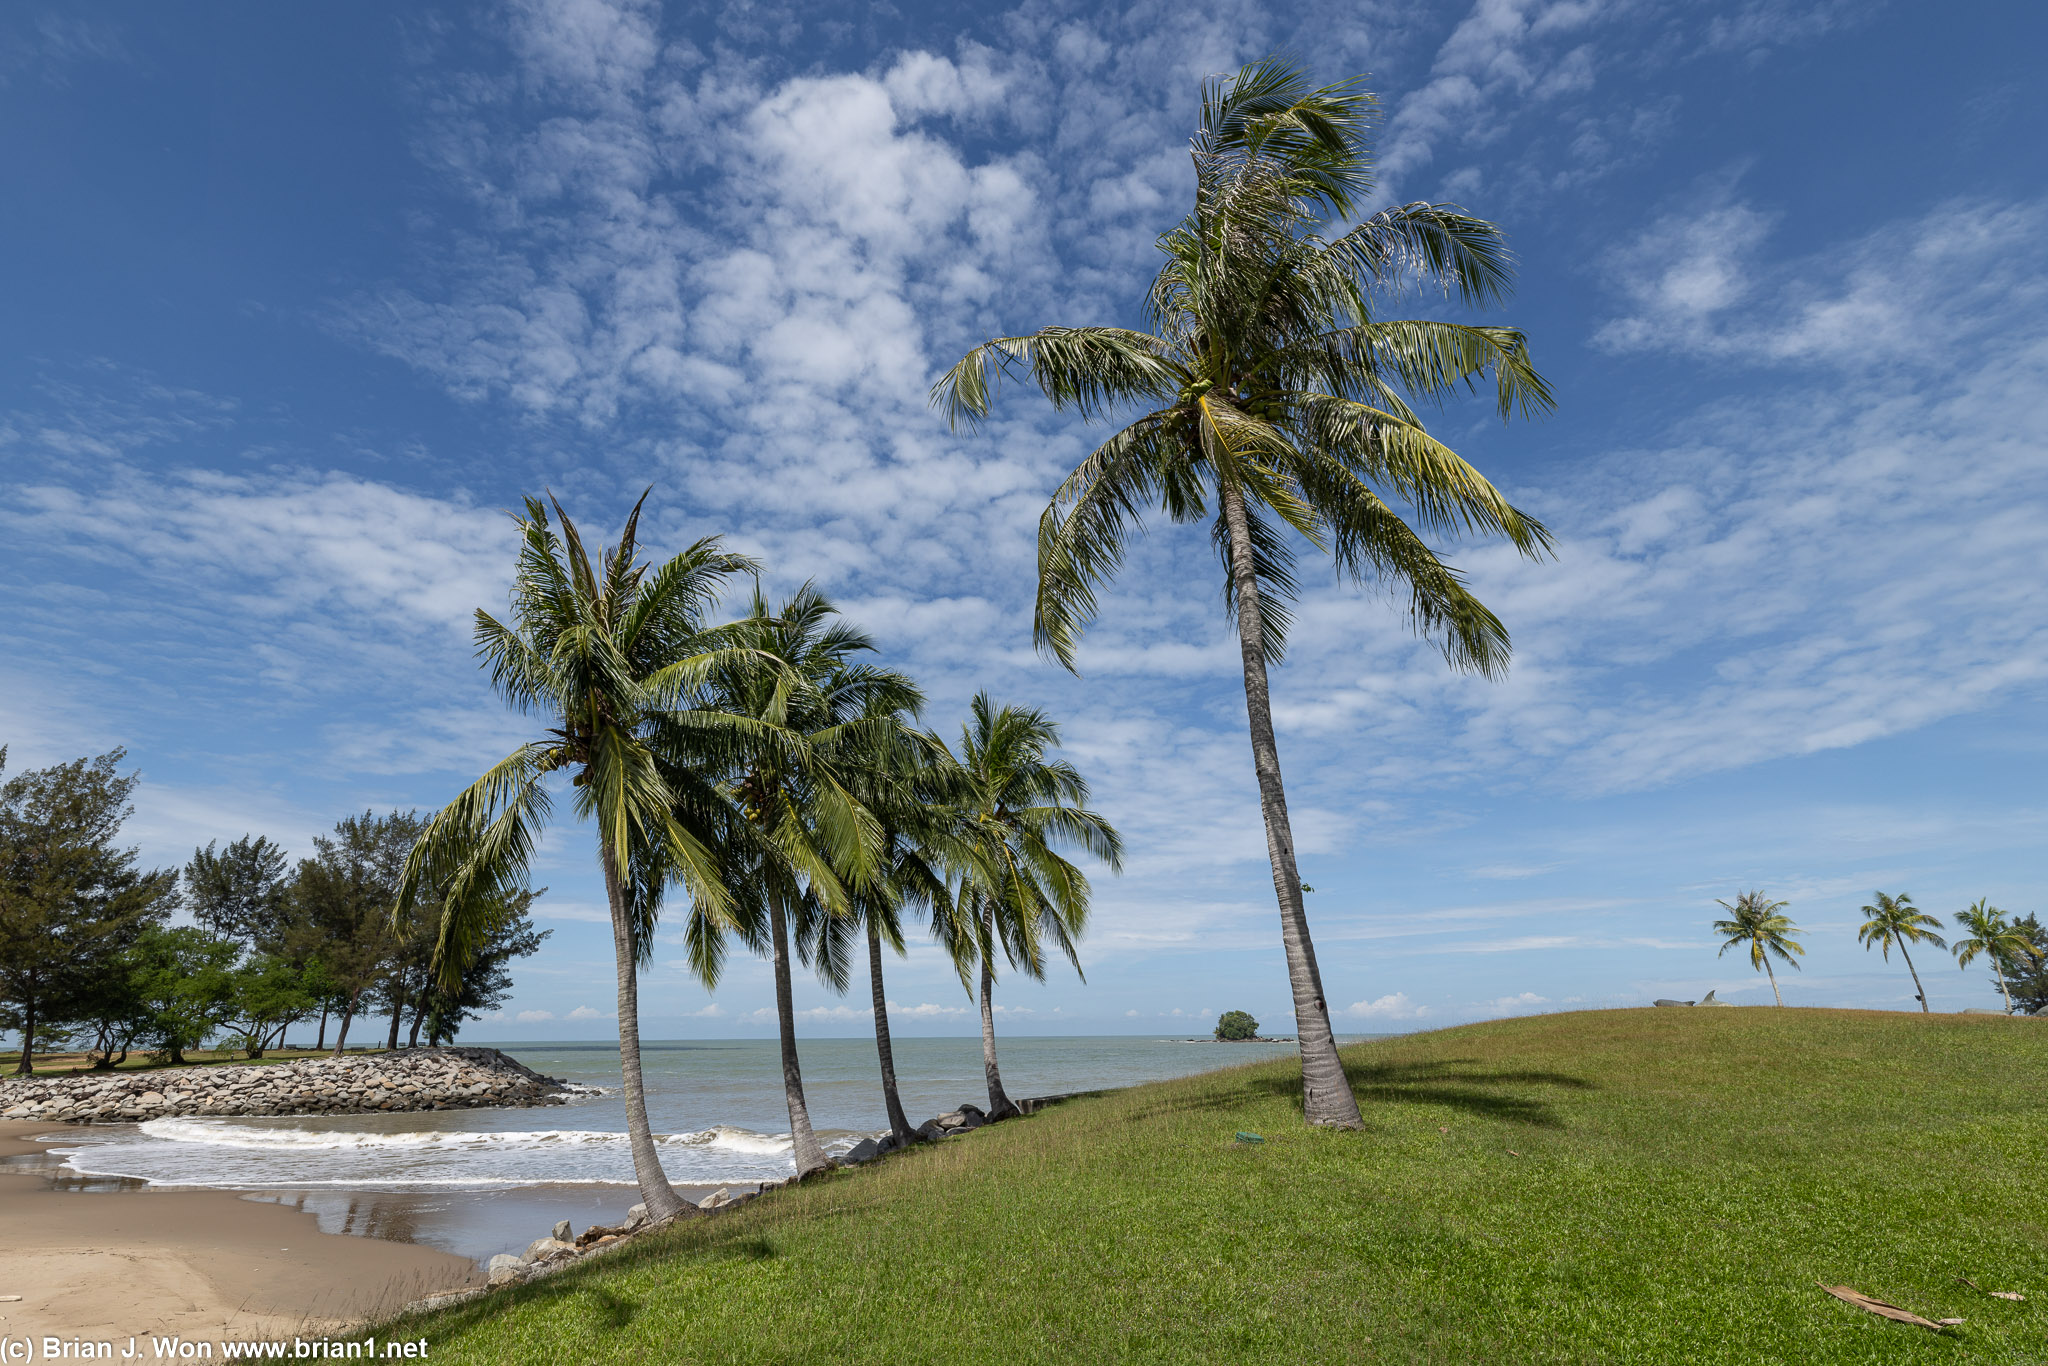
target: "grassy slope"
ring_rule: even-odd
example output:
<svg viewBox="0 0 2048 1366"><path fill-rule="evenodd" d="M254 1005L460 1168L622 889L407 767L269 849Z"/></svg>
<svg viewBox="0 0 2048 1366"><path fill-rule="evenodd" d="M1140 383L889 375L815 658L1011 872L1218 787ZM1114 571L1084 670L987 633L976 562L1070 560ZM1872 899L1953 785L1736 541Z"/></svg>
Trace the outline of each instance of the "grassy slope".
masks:
<svg viewBox="0 0 2048 1366"><path fill-rule="evenodd" d="M430 1337L434 1362L1382 1362L2038 1362L2048 1357L2048 1201L2039 1178L2048 1096L2048 1025L1994 1018L1758 1008L1590 1012L1491 1023L1351 1047L1345 1053L1369 1126L1363 1135L1306 1131L1289 1065L1261 1064L1091 1097L664 1232L597 1264L412 1322L398 1334ZM1884 1322L1823 1296L1814 1282L1846 1283L1929 1316L1968 1319L1948 1336ZM1956 1280L2029 1293L2023 1305L1981 1297ZM1231 1146L1237 1129L1264 1133L1264 1145Z"/></svg>

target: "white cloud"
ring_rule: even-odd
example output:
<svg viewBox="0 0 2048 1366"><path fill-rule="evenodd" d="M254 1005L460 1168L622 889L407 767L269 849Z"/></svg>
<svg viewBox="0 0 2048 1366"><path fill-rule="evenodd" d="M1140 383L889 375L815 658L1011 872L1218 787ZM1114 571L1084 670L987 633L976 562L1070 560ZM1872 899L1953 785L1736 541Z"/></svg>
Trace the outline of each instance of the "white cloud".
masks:
<svg viewBox="0 0 2048 1366"><path fill-rule="evenodd" d="M886 1005L892 1019L900 1017L909 1019L958 1018L967 1016L970 1012L966 1007L945 1005L927 1002L914 1005L906 1005L890 1000Z"/></svg>
<svg viewBox="0 0 2048 1366"><path fill-rule="evenodd" d="M1355 1002L1342 1012L1349 1017L1361 1019L1392 1020L1419 1019L1430 1013L1427 1006L1414 1004L1404 992L1397 992L1373 999Z"/></svg>
<svg viewBox="0 0 2048 1366"><path fill-rule="evenodd" d="M610 925L609 909L596 904L558 901L551 899L542 899L534 904L530 912L536 919L548 919L595 924Z"/></svg>
<svg viewBox="0 0 2048 1366"><path fill-rule="evenodd" d="M616 1018L615 1016L586 1005L574 1008L563 1018L569 1021L581 1021Z"/></svg>
<svg viewBox="0 0 2048 1366"><path fill-rule="evenodd" d="M1596 343L1613 351L1658 350L1707 355L1744 363L1820 362L1867 373L1887 362L1939 368L1942 349L1986 337L1996 344L2005 321L2037 305L2048 291L2043 273L2048 204L1951 201L1924 215L1896 222L1849 244L1835 243L1805 259L1769 264L1757 259L1775 217L1731 197L1725 185L1694 207L1661 217L1612 259L1613 276L1630 298L1634 310L1608 323L1596 334Z"/></svg>
<svg viewBox="0 0 2048 1366"><path fill-rule="evenodd" d="M544 1010L521 1010L513 1018L519 1023L530 1023L554 1021L558 1018L552 1011Z"/></svg>
<svg viewBox="0 0 2048 1366"><path fill-rule="evenodd" d="M1504 1014L1525 1013L1537 1006L1548 1004L1550 999L1532 991L1525 991L1520 993L1501 997L1487 1003L1483 1008L1488 1014Z"/></svg>
<svg viewBox="0 0 2048 1366"><path fill-rule="evenodd" d="M466 637L475 608L503 600L516 536L504 514L343 474L241 476L194 470L159 477L116 465L109 478L80 487L52 481L23 484L0 512L0 527L102 562L109 556L160 581L216 592L243 614L274 621L309 612L344 613L358 621Z"/></svg>

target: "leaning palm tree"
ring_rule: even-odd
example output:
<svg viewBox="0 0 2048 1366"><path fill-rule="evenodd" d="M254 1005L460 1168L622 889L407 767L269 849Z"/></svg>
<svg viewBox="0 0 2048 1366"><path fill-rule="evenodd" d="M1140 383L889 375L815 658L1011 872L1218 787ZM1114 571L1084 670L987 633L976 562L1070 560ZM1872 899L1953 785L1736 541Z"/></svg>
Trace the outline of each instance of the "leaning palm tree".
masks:
<svg viewBox="0 0 2048 1366"><path fill-rule="evenodd" d="M841 621L832 602L808 583L773 613L758 593L740 634L749 651L710 671L708 687L718 709L751 722L725 787L748 832L729 847L727 872L732 924L749 946L772 959L782 1066L795 1165L800 1176L828 1165L809 1118L795 1036L791 966L792 932L797 952L835 989L844 990L850 977L849 937L830 923L855 914L855 894L877 894L885 877L882 823L860 798L872 768L923 701L914 683L897 671L856 663L853 658L874 648L869 636ZM692 962L707 982L715 978L723 937L716 915L693 916L688 937Z"/></svg>
<svg viewBox="0 0 2048 1366"><path fill-rule="evenodd" d="M1089 910L1090 885L1082 871L1057 851L1057 845L1076 845L1120 872L1122 848L1119 834L1103 816L1087 808L1089 785L1072 763L1049 756L1059 746L1059 727L1037 709L996 704L986 692L976 696L961 737L959 795L955 809L961 848L952 861L959 885L948 914L934 914L934 929L964 972L978 960L980 1014L990 1119L1003 1119L1018 1112L1002 1087L995 1042L992 998L996 955L1036 981L1045 977L1048 942L1078 968L1076 946Z"/></svg>
<svg viewBox="0 0 2048 1366"><path fill-rule="evenodd" d="M1080 638L1152 503L1175 523L1207 523L1223 568L1225 614L1236 626L1255 771L1295 1010L1308 1123L1356 1128L1361 1118L1338 1057L1303 902L1272 717L1268 669L1284 655L1299 545L1330 555L1340 575L1405 590L1413 625L1437 641L1452 667L1497 676L1509 660L1508 632L1418 533L1502 535L1531 558L1548 552L1549 534L1427 430L1414 409L1489 379L1502 417L1548 409L1552 399L1516 329L1375 317L1378 303L1415 285L1436 285L1470 305L1490 304L1506 294L1513 264L1500 230L1449 205L1417 203L1383 209L1325 238L1369 198L1373 181L1363 137L1375 102L1353 82L1311 90L1303 73L1271 57L1206 86L1194 154L1195 208L1158 242L1165 259L1146 300L1150 331L1107 326L1058 327L992 340L970 352L935 384L932 397L956 426L985 419L1000 381L1023 371L1058 408L1089 419L1134 415L1061 483L1040 521L1034 640L1071 670Z"/></svg>
<svg viewBox="0 0 2048 1366"><path fill-rule="evenodd" d="M493 928L492 919L524 886L541 834L553 812L550 776L568 773L576 816L594 823L614 942L622 1076L630 1146L642 1200L651 1219L665 1218L691 1208L671 1188L660 1165L646 1111L638 1032L637 972L648 960L666 887L679 882L708 914L724 916L729 905L718 856L718 827L723 801L711 772L671 761L676 738L706 728L689 705L696 681L732 648L730 634L705 626L705 616L730 575L753 572L754 564L707 537L651 571L638 555L636 503L617 545L592 562L572 521L554 504L559 536L540 500L526 499L508 624L478 609L474 637L494 686L516 711L545 718L543 735L510 753L433 817L406 862L397 909L402 917L429 888L444 898L434 963L444 982Z"/></svg>
<svg viewBox="0 0 2048 1366"><path fill-rule="evenodd" d="M1859 930L1859 941L1867 948L1874 945L1881 948L1881 956L1888 961L1890 947L1896 946L1900 949L1916 989L1916 997L1925 1013L1930 1013L1927 998L1910 956L1908 945L1926 942L1939 949L1946 947L1946 942L1938 932L1940 920L1919 910L1906 893L1893 897L1880 891L1874 894L1874 903L1860 908L1869 917Z"/></svg>
<svg viewBox="0 0 2048 1366"><path fill-rule="evenodd" d="M2006 1013L2011 1014L2013 1007L2005 973L2007 964L2030 959L2034 956L2034 945L2024 932L2007 920L2003 911L1988 904L1988 899L1980 899L1953 917L1956 924L1969 932L1971 937L1957 941L1953 948L1959 967L1966 968L1980 955L1990 958L2005 1005Z"/></svg>
<svg viewBox="0 0 2048 1366"><path fill-rule="evenodd" d="M1716 901L1730 913L1730 918L1714 922L1714 933L1727 936L1721 954L1738 945L1747 945L1754 968L1768 972L1777 1005L1783 1007L1783 1001L1770 962L1772 955L1797 969L1792 954L1804 955L1804 948L1792 936L1796 925L1781 913L1789 903L1769 900L1760 891L1740 893L1735 903Z"/></svg>

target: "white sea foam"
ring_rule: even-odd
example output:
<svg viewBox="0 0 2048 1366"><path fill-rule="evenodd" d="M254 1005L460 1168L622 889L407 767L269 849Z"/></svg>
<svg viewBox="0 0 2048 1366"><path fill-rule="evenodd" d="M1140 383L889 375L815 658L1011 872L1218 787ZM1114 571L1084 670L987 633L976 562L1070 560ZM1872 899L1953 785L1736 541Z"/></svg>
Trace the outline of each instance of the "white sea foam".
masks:
<svg viewBox="0 0 2048 1366"><path fill-rule="evenodd" d="M60 1151L67 1168L81 1175L128 1177L159 1185L222 1185L243 1188L312 1187L463 1187L484 1189L547 1184L634 1184L628 1135L607 1129L501 1130L457 1128L369 1130L323 1128L292 1121L243 1121L221 1118L163 1118L134 1127L112 1126L69 1137ZM791 1137L720 1125L655 1137L664 1168L678 1184L718 1184L779 1179L793 1170ZM826 1152L843 1153L861 1134L826 1135Z"/></svg>
<svg viewBox="0 0 2048 1366"><path fill-rule="evenodd" d="M628 1135L618 1132L586 1130L486 1131L443 1130L368 1132L249 1125L221 1119L166 1118L143 1122L139 1131L151 1137L179 1142L252 1149L330 1150L380 1148L455 1150L469 1151L518 1148L559 1148L593 1144L627 1147ZM699 1148L721 1148L737 1153L784 1156L793 1150L789 1134L768 1135L730 1126L715 1126L707 1130L655 1136L657 1144Z"/></svg>

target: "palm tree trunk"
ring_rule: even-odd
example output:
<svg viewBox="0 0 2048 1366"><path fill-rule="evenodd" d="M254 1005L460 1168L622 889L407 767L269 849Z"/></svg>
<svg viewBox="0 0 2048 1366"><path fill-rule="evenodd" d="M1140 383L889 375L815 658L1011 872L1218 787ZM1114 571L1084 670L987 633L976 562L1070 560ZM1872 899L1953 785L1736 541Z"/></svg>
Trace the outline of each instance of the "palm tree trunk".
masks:
<svg viewBox="0 0 2048 1366"><path fill-rule="evenodd" d="M328 1024L330 1008L327 1004L323 1004L321 1013L319 1031L314 1052L325 1051L325 1035Z"/></svg>
<svg viewBox="0 0 2048 1366"><path fill-rule="evenodd" d="M1002 1084L998 1064L993 1023L992 992L993 975L990 960L993 942L983 946L981 958L979 999L985 1074L989 1101L989 1119L993 1121L1009 1118L1021 1113L1007 1095Z"/></svg>
<svg viewBox="0 0 2048 1366"><path fill-rule="evenodd" d="M648 1219L654 1222L694 1209L673 1190L660 1164L646 1110L637 1013L637 949L611 845L600 836L600 853L614 938L620 1054L629 1143L639 1189Z"/></svg>
<svg viewBox="0 0 2048 1366"><path fill-rule="evenodd" d="M1777 1006L1783 1008L1782 995L1775 981L1775 974L1767 957L1764 962L1769 979L1772 986Z"/></svg>
<svg viewBox="0 0 2048 1366"><path fill-rule="evenodd" d="M1228 479L1219 479L1222 509L1228 535L1251 743L1293 1001L1298 1045L1302 1064L1304 1117L1311 1124L1353 1129L1363 1126L1357 1102L1349 1087L1337 1050L1304 907L1271 715L1269 684L1262 642L1262 608L1252 562L1252 546L1241 491Z"/></svg>
<svg viewBox="0 0 2048 1366"><path fill-rule="evenodd" d="M893 1053L887 1014L879 934L871 915L867 920L867 943L870 966L872 1007L884 1099L892 1137L898 1147L905 1146L912 1141L914 1134L901 1105L893 1061Z"/></svg>
<svg viewBox="0 0 2048 1366"><path fill-rule="evenodd" d="M2001 964L1995 954L1992 959L1996 976L2005 1002L2005 1010L2008 1015L2013 1013L2012 1002L2003 973Z"/></svg>
<svg viewBox="0 0 2048 1366"><path fill-rule="evenodd" d="M1924 1013L1931 1013L1924 991L1924 987L1918 977L1905 944L1900 942L1901 952L1912 976L1921 1005Z"/></svg>
<svg viewBox="0 0 2048 1366"><path fill-rule="evenodd" d="M811 1127L804 1095L795 1040L787 926L780 898L772 895L768 898L773 944L773 964L783 1078L791 1127L792 1153L799 1178L829 1165Z"/></svg>

